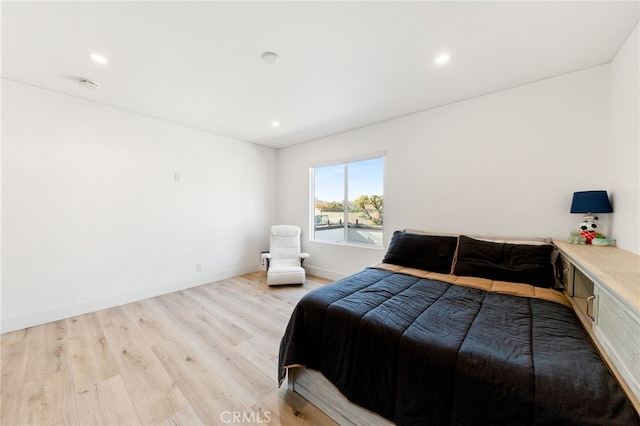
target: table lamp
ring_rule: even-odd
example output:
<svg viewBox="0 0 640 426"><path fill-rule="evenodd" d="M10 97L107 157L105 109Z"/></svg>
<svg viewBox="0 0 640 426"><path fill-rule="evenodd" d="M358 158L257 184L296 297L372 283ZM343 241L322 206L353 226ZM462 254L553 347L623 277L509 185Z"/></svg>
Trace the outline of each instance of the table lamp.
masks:
<svg viewBox="0 0 640 426"><path fill-rule="evenodd" d="M584 191L574 192L571 206L570 213L583 213L585 215L580 226L581 234L587 244L590 244L592 240L596 235L597 221L598 220L597 213L612 213L613 211L606 190L592 190L590 191Z"/></svg>

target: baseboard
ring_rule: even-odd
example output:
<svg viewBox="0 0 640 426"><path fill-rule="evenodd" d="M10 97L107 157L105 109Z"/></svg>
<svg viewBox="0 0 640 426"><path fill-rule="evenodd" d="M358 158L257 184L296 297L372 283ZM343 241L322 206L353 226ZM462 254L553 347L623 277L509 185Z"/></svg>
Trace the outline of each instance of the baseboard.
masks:
<svg viewBox="0 0 640 426"><path fill-rule="evenodd" d="M128 293L112 296L107 298L91 300L72 305L15 317L2 319L1 333L6 333L77 316L158 296L234 277L240 275L260 270L260 265L256 264L240 268L221 272L185 281L140 290Z"/></svg>
<svg viewBox="0 0 640 426"><path fill-rule="evenodd" d="M311 265L307 265L306 262L304 266L307 274L335 281L336 280L344 278L351 274L346 274L335 271L315 267Z"/></svg>

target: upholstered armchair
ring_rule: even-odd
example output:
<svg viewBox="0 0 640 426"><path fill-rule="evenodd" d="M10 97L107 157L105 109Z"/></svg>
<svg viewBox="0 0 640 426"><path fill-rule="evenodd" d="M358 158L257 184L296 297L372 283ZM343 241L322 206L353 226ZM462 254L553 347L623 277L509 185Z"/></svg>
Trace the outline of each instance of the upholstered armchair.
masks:
<svg viewBox="0 0 640 426"><path fill-rule="evenodd" d="M300 248L300 227L292 225L275 225L271 227L270 238L270 248L268 253L262 253L262 257L266 260L267 270L267 285L304 284L305 280L305 271L302 265L305 259L309 257L309 253L301 253Z"/></svg>

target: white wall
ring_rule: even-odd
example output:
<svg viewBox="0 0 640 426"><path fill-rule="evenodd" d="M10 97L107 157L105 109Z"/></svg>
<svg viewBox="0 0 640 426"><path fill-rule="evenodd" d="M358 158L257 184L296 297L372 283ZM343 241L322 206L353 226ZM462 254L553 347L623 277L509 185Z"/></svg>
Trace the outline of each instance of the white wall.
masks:
<svg viewBox="0 0 640 426"><path fill-rule="evenodd" d="M607 181L606 167L609 108L609 65L589 69L502 91L280 150L278 156L279 207L278 216L281 222L301 225L304 231L303 249L311 254L308 264L312 273L332 278L352 273L383 258L383 251L309 242L308 206L309 200L308 168L310 163L341 158L376 151L386 151L385 214L386 243L395 229L409 228L465 233L517 236L548 236L565 239L570 229L578 227L580 216L569 214L572 192L579 190L605 188Z"/></svg>
<svg viewBox="0 0 640 426"><path fill-rule="evenodd" d="M617 239L617 246L640 255L640 114L639 101L640 97L639 82L640 78L639 61L639 30L637 26L611 63L611 107L609 141L609 176L608 189L612 202L614 211L612 215L612 237Z"/></svg>
<svg viewBox="0 0 640 426"><path fill-rule="evenodd" d="M220 279L257 268L258 252L268 246L267 228L275 222L299 224L303 230L303 249L313 256L305 263L312 273L331 278L345 276L383 258L380 250L308 242L309 164L386 150L385 216L387 244L394 229L411 228L467 233L564 238L581 218L568 213L572 191L607 187L614 201L613 234L622 248L638 253L638 28L613 61L614 63L479 97L277 151L9 81L2 81L2 331L8 331Z"/></svg>
<svg viewBox="0 0 640 426"><path fill-rule="evenodd" d="M10 81L2 80L2 331L9 331L221 279L257 269L260 251L268 246L268 228L276 219L276 189L273 184L276 177L276 150L227 138ZM202 264L202 271L196 271L196 263ZM175 181L174 173L180 173L180 181Z"/></svg>

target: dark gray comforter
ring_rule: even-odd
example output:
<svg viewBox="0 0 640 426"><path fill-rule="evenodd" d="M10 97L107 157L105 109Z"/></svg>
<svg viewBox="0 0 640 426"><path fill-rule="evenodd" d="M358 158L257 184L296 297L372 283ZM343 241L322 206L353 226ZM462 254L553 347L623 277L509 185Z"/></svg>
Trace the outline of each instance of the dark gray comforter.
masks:
<svg viewBox="0 0 640 426"><path fill-rule="evenodd" d="M571 309L555 302L496 293L375 269L366 270L306 294L295 308L280 346L279 363L279 379L284 380L286 366L299 364L321 372L350 400L381 415L399 425L515 425L546 424L569 425L640 425L637 414L598 354Z"/></svg>

